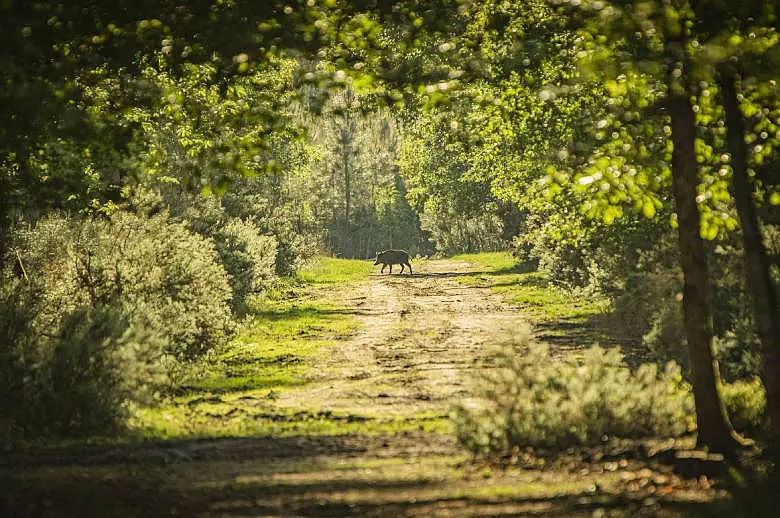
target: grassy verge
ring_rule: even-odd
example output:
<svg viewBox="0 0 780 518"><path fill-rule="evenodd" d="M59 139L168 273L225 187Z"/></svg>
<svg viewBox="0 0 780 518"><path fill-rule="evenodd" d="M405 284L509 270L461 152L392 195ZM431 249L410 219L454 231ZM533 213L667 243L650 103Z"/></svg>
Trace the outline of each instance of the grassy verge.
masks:
<svg viewBox="0 0 780 518"><path fill-rule="evenodd" d="M316 379L316 366L328 353L329 347L358 331L358 323L352 311L330 292L316 293L316 285L357 282L369 274L371 264L366 261L360 261L323 258L317 264L302 272L297 280L287 283L288 289L275 290L264 300L257 302L240 335L182 374L172 396L159 405L136 409L131 427L144 438L170 438L257 435L267 436L294 433L328 433L338 426L346 433L359 424L369 427L378 426L376 421L330 412L292 410L278 407L274 402L282 392L310 383ZM398 424L390 420L381 424L392 427Z"/></svg>
<svg viewBox="0 0 780 518"><path fill-rule="evenodd" d="M510 271L518 266L518 259L508 252L482 252L484 253L462 254L451 257L452 260L462 261L480 265L489 269L491 273L506 271Z"/></svg>
<svg viewBox="0 0 780 518"><path fill-rule="evenodd" d="M298 277L302 282L310 284L321 284L344 283L359 281L367 276L371 271L373 263L367 260L343 259L323 257L311 267L300 272Z"/></svg>
<svg viewBox="0 0 780 518"><path fill-rule="evenodd" d="M507 252L491 252L475 254L463 254L451 258L484 266L486 270L463 278L464 282L488 285L496 292L505 295L509 302L522 307L538 320L549 321L562 318L574 321L584 321L593 316L604 313L608 307L608 301L604 298L589 296L588 297L554 286L545 275L531 268L526 264L518 263L517 259Z"/></svg>
<svg viewBox="0 0 780 518"><path fill-rule="evenodd" d="M461 278L461 282L489 287L495 292L502 294L509 303L521 307L548 341L564 343L581 342L577 345L589 345L594 342L610 341L601 324L610 307L609 301L603 297L586 296L563 289L552 284L546 276L525 264L519 262L508 252L492 252L476 254L462 254L452 258L483 266L484 270Z"/></svg>

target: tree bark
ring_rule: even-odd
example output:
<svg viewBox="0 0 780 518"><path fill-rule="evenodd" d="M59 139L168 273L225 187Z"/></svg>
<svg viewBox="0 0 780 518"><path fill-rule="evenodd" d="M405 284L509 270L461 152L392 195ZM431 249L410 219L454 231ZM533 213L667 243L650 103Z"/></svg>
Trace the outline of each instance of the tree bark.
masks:
<svg viewBox="0 0 780 518"><path fill-rule="evenodd" d="M728 456L733 456L739 443L739 438L732 428L717 389L720 383L718 366L713 353L713 332L708 267L703 241L700 235L700 216L697 205L698 168L695 152L695 141L696 129L695 116L686 89L670 83L669 105L671 119L673 148L672 163L673 192L678 220L678 230L681 265L684 277L683 306L685 330L691 363L693 389L696 408L698 433L697 444Z"/></svg>
<svg viewBox="0 0 780 518"><path fill-rule="evenodd" d="M718 80L725 112L727 129L727 148L730 154L733 176L731 187L742 231L747 282L752 302L754 315L762 348L762 359L763 381L766 390L767 410L771 425L770 439L771 449L776 458L780 444L780 311L777 294L770 272L770 263L762 240L756 208L747 171L748 167L745 146L745 124L738 102L736 76L727 70L721 70Z"/></svg>
<svg viewBox="0 0 780 518"><path fill-rule="evenodd" d="M344 235L344 243L345 257L353 257L354 253L351 241L349 235L349 229L351 206L351 174L350 167L351 145L351 139L354 137L345 130L342 137L343 147L343 168L345 191Z"/></svg>
<svg viewBox="0 0 780 518"><path fill-rule="evenodd" d="M10 232L10 218L8 217L9 209L9 202L8 198L11 196L5 172L0 172L0 276L2 276L4 270Z"/></svg>

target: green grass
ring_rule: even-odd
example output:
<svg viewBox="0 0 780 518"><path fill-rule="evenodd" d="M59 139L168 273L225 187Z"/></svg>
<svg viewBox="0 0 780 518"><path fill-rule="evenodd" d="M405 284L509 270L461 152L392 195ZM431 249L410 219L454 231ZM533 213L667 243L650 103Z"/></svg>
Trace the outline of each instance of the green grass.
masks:
<svg viewBox="0 0 780 518"><path fill-rule="evenodd" d="M458 260L478 264L489 268L493 271L510 270L518 265L518 260L509 252L484 252L472 254L461 254L451 257L452 260Z"/></svg>
<svg viewBox="0 0 780 518"><path fill-rule="evenodd" d="M537 322L548 323L562 320L581 323L608 311L609 304L606 299L578 294L553 285L545 275L536 271L528 271L528 264L519 263L509 252L491 252L476 254L463 254L451 258L477 264L486 268L486 270L461 278L461 282L488 286L495 292L504 295L507 301L522 308Z"/></svg>
<svg viewBox="0 0 780 518"><path fill-rule="evenodd" d="M354 333L357 329L357 323L353 315L346 309L337 305L312 301L301 302L291 301L268 301L260 308L255 309L251 321L237 339L219 349L207 359L198 375L180 388L179 392L189 393L206 392L218 393L237 390L276 389L299 385L306 382L306 373L334 342Z"/></svg>
<svg viewBox="0 0 780 518"><path fill-rule="evenodd" d="M373 262L368 260L344 259L321 257L315 264L303 270L298 273L298 279L305 283L314 284L343 283L358 281L368 276L371 271L373 266Z"/></svg>
<svg viewBox="0 0 780 518"><path fill-rule="evenodd" d="M301 273L296 282L284 286L253 305L249 319L238 337L183 373L172 396L159 405L135 409L131 428L142 438L167 438L249 436L332 435L352 433L391 433L403 430L449 431L449 419L445 416L420 414L403 416L374 415L369 411L354 415L318 407L298 408L281 405L278 400L284 394L317 381L323 373L319 370L331 347L358 330L358 322L352 310L332 298L332 290L323 284L360 282L371 270L371 262L364 261L322 258L315 266Z"/></svg>
<svg viewBox="0 0 780 518"><path fill-rule="evenodd" d="M292 293L281 290L262 301L256 301L240 335L196 364L186 367L177 382L173 395L157 406L136 409L131 427L143 437L172 438L195 436L208 437L230 435L270 435L284 430L293 431L297 425L274 409L274 397L284 391L310 383L315 376L318 363L336 342L357 332L358 322L353 312L336 300L320 301L321 293L314 293L304 284L298 284ZM310 285L330 281L338 276L356 278L361 275L354 261L324 259L324 267L310 272ZM299 415L303 427L309 429L325 429L328 419Z"/></svg>
<svg viewBox="0 0 780 518"><path fill-rule="evenodd" d="M440 433L450 433L452 429L448 416L423 414L407 416L386 416L369 412L357 414L339 411L299 409L275 405L273 391L261 392L246 391L239 394L231 394L223 398L216 397L192 399L187 404L183 398L177 404L155 409L142 409L136 412L134 425L140 435L149 438L165 438L170 439L193 438L239 437L243 436L280 438L284 437L325 435L332 436L351 434L371 435L384 433L391 434L404 431L417 430Z"/></svg>

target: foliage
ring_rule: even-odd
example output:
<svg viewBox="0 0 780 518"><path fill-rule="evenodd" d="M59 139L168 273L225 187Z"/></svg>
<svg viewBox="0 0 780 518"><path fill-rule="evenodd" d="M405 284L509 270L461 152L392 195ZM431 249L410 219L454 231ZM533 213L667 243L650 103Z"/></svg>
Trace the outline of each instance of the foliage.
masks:
<svg viewBox="0 0 780 518"><path fill-rule="evenodd" d="M41 296L23 282L17 281L3 287L0 297L0 328L13 333L5 334L12 342L0 353L0 388L3 418L0 422L0 436L11 437L110 435L124 429L130 403L148 403L155 392L167 379L160 362L165 342L139 316L132 321L120 307L102 305L77 307L63 314L60 327L47 333L35 333L32 326L37 308L31 299Z"/></svg>
<svg viewBox="0 0 780 518"><path fill-rule="evenodd" d="M682 383L679 368L671 362L662 373L653 364L644 364L634 373L622 364L623 357L616 349L606 350L596 346L585 351L581 364L552 360L547 346L533 342L527 335L522 335L517 345L503 348L497 355L498 371L484 373L479 380L479 402L474 406L460 405L455 412L456 427L459 440L469 449L476 452L508 451L517 446L531 446L561 448L576 444L596 444L608 437L677 436L689 431L689 418L692 413L692 397Z"/></svg>
<svg viewBox="0 0 780 518"><path fill-rule="evenodd" d="M228 338L233 331L227 303L231 295L224 269L216 261L216 252L208 241L189 232L181 225L169 222L165 213L148 218L121 211L113 214L110 219L79 220L53 216L41 220L34 226L19 227L14 245L33 289L41 293L41 303L36 309L36 316L32 326L36 333L45 333L62 325L62 315L82 306L118 305L128 317L144 315L149 325L165 339L167 352L179 358L195 356Z"/></svg>
<svg viewBox="0 0 780 518"><path fill-rule="evenodd" d="M414 209L419 215L421 229L429 234L438 252L447 255L472 252L507 249L509 241L517 229L515 221L518 212L512 204L500 202L491 192L490 185L477 175L469 161L474 157L469 145L459 140L461 133L455 120L447 123L442 112L431 115L419 115L414 122L404 126L398 160L400 172L408 184L407 198ZM447 118L455 119L460 115L458 111L447 112Z"/></svg>
<svg viewBox="0 0 780 518"><path fill-rule="evenodd" d="M107 219L78 220L56 215L39 220L34 226L21 225L14 234L13 249L21 279L4 270L0 325L10 341L2 353L3 392L16 408L8 410L6 426L26 435L48 434L73 435L114 432L122 427L129 402L146 399L166 381L165 356L178 360L193 358L228 339L234 330L227 304L231 294L226 275L211 244L168 220L164 213L146 219L120 210Z"/></svg>
<svg viewBox="0 0 780 518"><path fill-rule="evenodd" d="M466 218L459 214L448 212L442 213L432 211L424 213L421 217L421 228L429 233L437 251L445 255L450 255L458 253L473 253L483 251L493 251L504 250L508 248L508 242L502 239L503 229L502 223L498 217L492 214L487 214Z"/></svg>
<svg viewBox="0 0 780 518"><path fill-rule="evenodd" d="M414 255L424 247L417 215L413 212L406 198L406 185L395 164L399 137L395 122L387 111L365 112L362 104L370 101L361 97L352 89L333 94L320 117L308 117L304 122L310 130L314 158L311 163L310 188L319 196L315 208L315 216L321 227L325 229L324 244L327 249L340 257L365 259L373 256L377 250L392 248L406 249Z"/></svg>
<svg viewBox="0 0 780 518"><path fill-rule="evenodd" d="M768 429L766 409L766 394L760 379L756 377L750 380L743 380L724 384L720 389L724 404L733 425L739 432L755 436L755 434L763 435Z"/></svg>
<svg viewBox="0 0 780 518"><path fill-rule="evenodd" d="M674 361L680 363L687 378L690 374L691 366L687 347L683 320L682 305L679 301L672 298L668 298L655 301L656 309L650 315L649 321L651 326L650 330L643 336L643 341L654 356L659 362Z"/></svg>
<svg viewBox="0 0 780 518"><path fill-rule="evenodd" d="M275 271L277 248L275 237L260 235L260 229L252 223L233 218L226 223L216 234L214 238L221 262L229 276L231 289L233 295L232 304L234 312L243 313L242 307L248 300L249 296L263 293L270 287L275 278Z"/></svg>
<svg viewBox="0 0 780 518"><path fill-rule="evenodd" d="M185 203L180 217L185 221L189 230L205 237L214 243L221 264L227 273L232 294L231 307L235 314L242 315L251 296L260 295L269 289L276 279L277 259L278 248L275 236L264 235L252 219L244 220L238 217L232 217L227 213L221 200L215 197L203 198L193 198L184 193L177 197L179 204Z"/></svg>

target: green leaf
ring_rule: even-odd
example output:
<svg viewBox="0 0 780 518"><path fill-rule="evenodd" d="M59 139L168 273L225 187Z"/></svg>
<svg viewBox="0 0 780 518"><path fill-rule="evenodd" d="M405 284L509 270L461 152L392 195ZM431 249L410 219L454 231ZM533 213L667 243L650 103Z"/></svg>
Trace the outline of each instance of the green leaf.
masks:
<svg viewBox="0 0 780 518"><path fill-rule="evenodd" d="M645 196L642 208L643 215L647 218L651 219L655 216L656 212L655 206L651 198Z"/></svg>

